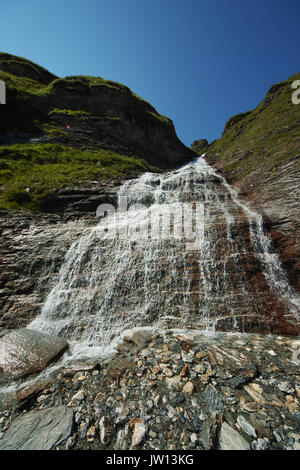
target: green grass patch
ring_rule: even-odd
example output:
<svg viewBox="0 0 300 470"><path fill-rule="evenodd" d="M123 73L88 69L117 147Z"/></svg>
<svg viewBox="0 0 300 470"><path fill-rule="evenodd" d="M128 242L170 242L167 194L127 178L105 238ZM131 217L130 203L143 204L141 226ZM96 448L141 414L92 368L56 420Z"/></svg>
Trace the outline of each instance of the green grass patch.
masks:
<svg viewBox="0 0 300 470"><path fill-rule="evenodd" d="M238 181L254 170L260 169L264 170L268 168L273 169L277 165L290 160L299 154L300 118L300 105L292 104L292 81L300 79L300 74L295 74L294 76L278 84L273 85L267 93L264 99L255 109L232 117L227 122L221 138L213 142L206 150L208 160L219 164Z"/></svg>
<svg viewBox="0 0 300 470"><path fill-rule="evenodd" d="M90 113L86 111L80 110L64 109L54 108L47 114L50 116L54 114L58 114L66 116L78 117L82 118L87 117L91 114Z"/></svg>
<svg viewBox="0 0 300 470"><path fill-rule="evenodd" d="M161 120L159 121L164 122L167 123L171 121L166 117L155 112L150 111L149 114L155 118Z"/></svg>
<svg viewBox="0 0 300 470"><path fill-rule="evenodd" d="M54 193L57 188L81 184L88 181L102 180L107 178L112 179L122 176L137 174L147 171L161 171L151 166L144 160L126 156L103 150L95 151L81 150L61 145L51 144L24 144L22 145L0 146L0 209L18 210L25 209L35 212L40 211L45 198Z"/></svg>

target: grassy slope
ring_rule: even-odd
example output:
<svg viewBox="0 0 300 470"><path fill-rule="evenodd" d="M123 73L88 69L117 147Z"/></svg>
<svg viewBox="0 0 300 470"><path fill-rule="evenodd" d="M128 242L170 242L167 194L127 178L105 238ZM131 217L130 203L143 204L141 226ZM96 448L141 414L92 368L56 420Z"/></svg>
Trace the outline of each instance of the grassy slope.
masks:
<svg viewBox="0 0 300 470"><path fill-rule="evenodd" d="M0 209L16 210L23 209L34 211L39 211L45 197L57 188L69 185L75 185L91 180L98 180L141 173L148 170L159 171L144 160L139 158L130 157L104 150L92 151L78 149L63 145L40 143L32 144L0 145ZM5 82L10 99L11 106L5 108L6 114L1 126L1 131L12 130L20 132L35 132L48 135L58 134L66 131L53 127L51 117L58 114L86 119L89 113L81 110L63 109L54 108L50 110L32 104L32 97L45 97L61 87L71 92L79 88L84 92L93 87L103 87L116 88L122 92L132 94L137 100L145 101L136 95L127 87L118 83L95 77L81 76L61 79L53 76L47 71L25 59L8 56L0 52L0 62L16 67L16 75L0 70L0 79ZM156 118L162 120L169 120L159 114L147 103L149 113ZM19 76L24 68L27 76ZM33 75L36 79L27 77Z"/></svg>
<svg viewBox="0 0 300 470"><path fill-rule="evenodd" d="M94 87L100 87L113 88L125 93L129 94L136 99L143 102L147 105L147 113L152 116L162 121L169 122L168 118L158 113L151 105L134 93L124 85L97 77L81 76L61 78L56 78L48 84L45 84L27 77L20 77L0 70L0 80L5 82L10 98L11 107L7 109L6 121L2 126L7 129L17 129L21 131L36 131L45 132L45 125L49 125L49 111L45 112L42 106L37 107L31 104L31 97L44 97L49 96L58 89L63 89L65 93L69 91L71 93L79 90L83 93L88 93ZM68 110L54 108L51 112L59 111L71 114L79 110L66 109ZM17 107L20 112L18 116L14 111ZM0 64L1 62L1 52L0 54ZM78 111L84 113L84 111Z"/></svg>
<svg viewBox="0 0 300 470"><path fill-rule="evenodd" d="M238 181L260 167L274 172L283 162L287 162L299 154L300 146L300 105L293 104L291 100L293 91L291 87L292 81L300 79L300 73L280 83L272 86L263 101L253 110L233 117L227 122L221 138L211 143L206 151L208 160L220 167L233 180Z"/></svg>

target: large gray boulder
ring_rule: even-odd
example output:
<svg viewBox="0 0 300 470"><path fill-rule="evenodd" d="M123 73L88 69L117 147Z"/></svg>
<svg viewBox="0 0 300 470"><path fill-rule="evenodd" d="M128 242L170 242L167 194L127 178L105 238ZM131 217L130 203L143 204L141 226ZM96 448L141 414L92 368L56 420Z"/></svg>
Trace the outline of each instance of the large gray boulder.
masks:
<svg viewBox="0 0 300 470"><path fill-rule="evenodd" d="M42 410L35 410L21 415L13 422L8 430L0 441L0 450L49 450L54 448L68 439L72 432L73 424L73 410L64 406L60 406Z"/></svg>
<svg viewBox="0 0 300 470"><path fill-rule="evenodd" d="M0 373L9 378L18 378L41 370L45 368L47 364L57 357L68 348L68 344L64 339L29 329L18 329L0 338Z"/></svg>

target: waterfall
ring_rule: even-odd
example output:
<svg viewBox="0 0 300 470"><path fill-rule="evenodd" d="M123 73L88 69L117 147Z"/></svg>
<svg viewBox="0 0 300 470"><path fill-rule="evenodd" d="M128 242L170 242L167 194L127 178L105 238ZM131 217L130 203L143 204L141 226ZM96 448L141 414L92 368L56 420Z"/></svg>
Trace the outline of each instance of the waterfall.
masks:
<svg viewBox="0 0 300 470"><path fill-rule="evenodd" d="M82 227L83 234L74 241L67 253L54 285L43 306L40 314L28 327L63 336L74 344L89 347L108 345L127 328L154 325L161 327L195 328L207 331L226 330L271 332L285 325L292 325L299 316L299 297L291 289L269 238L264 232L262 218L239 200L236 192L201 157L178 170L162 174L146 173L137 179L125 182L118 191L119 210L115 212L109 205L101 209L103 217L96 219L94 227Z"/></svg>

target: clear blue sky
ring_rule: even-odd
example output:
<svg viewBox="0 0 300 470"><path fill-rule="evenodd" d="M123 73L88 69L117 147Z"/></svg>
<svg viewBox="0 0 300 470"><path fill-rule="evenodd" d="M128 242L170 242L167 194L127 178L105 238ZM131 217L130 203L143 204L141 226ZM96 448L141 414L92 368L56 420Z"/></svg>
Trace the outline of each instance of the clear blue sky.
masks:
<svg viewBox="0 0 300 470"><path fill-rule="evenodd" d="M187 146L199 138L206 138L210 141L220 136L226 121L232 115L253 108L264 96L269 86L300 71L300 0L50 0L11 0L1 2L0 50L25 57L43 66L59 76L76 75L94 75L126 84L135 92L155 106L158 111L172 119L179 137Z"/></svg>

